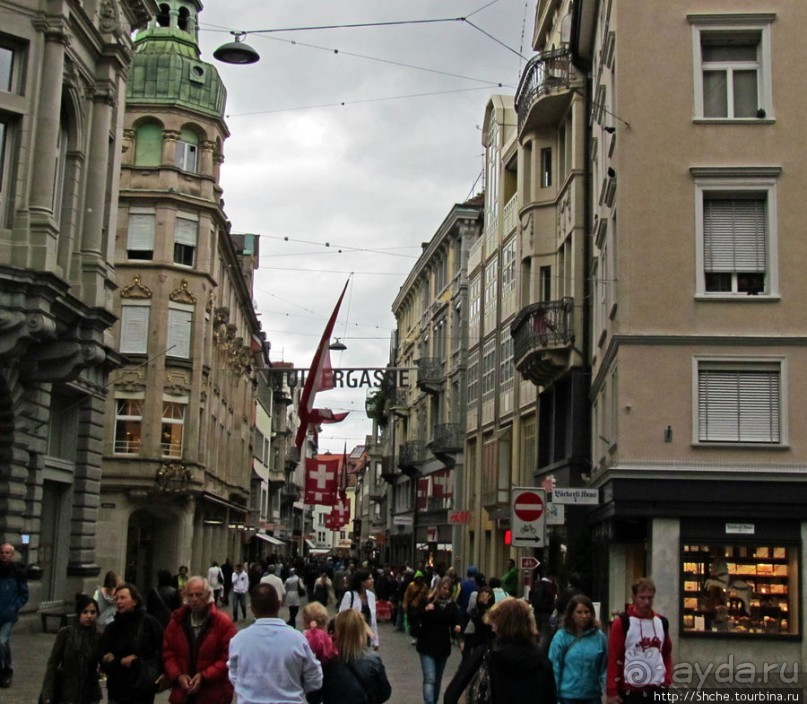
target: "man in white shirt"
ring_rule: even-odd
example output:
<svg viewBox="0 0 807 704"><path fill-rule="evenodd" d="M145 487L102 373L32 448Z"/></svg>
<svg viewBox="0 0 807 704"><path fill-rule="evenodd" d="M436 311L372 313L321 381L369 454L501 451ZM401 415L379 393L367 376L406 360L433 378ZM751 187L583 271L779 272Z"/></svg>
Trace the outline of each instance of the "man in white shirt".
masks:
<svg viewBox="0 0 807 704"><path fill-rule="evenodd" d="M263 576L260 582L262 584L270 584L275 588L280 602L282 604L285 598L285 589L283 581L276 574L276 567L274 564L270 564L267 568L267 574Z"/></svg>
<svg viewBox="0 0 807 704"><path fill-rule="evenodd" d="M272 584L261 583L251 591L251 609L256 619L253 624L237 633L230 641L228 667L230 680L234 686L239 704L304 704L306 693L321 689L323 677L321 666L303 634L287 625L278 615L281 602Z"/></svg>
<svg viewBox="0 0 807 704"><path fill-rule="evenodd" d="M232 577L233 609L233 621L237 623L239 610L239 603L243 614L243 618L246 619L246 596L249 589L249 582L248 575L244 569L242 563L237 563Z"/></svg>
<svg viewBox="0 0 807 704"><path fill-rule="evenodd" d="M207 577L209 585L213 591L214 600L214 604L218 606L223 592L224 580L222 571L218 564L218 561L213 560L209 569Z"/></svg>

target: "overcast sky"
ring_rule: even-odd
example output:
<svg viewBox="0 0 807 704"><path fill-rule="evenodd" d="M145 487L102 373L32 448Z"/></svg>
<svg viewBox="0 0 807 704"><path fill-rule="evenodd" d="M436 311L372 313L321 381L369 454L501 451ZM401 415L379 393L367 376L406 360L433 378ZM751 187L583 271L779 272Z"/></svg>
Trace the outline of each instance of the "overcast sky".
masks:
<svg viewBox="0 0 807 704"><path fill-rule="evenodd" d="M488 98L495 93L514 95L525 57L529 58L536 0L208 0L200 17L200 43L203 60L215 63L228 90L226 117L231 134L226 143L222 180L226 212L234 232L260 234L260 260L254 292L259 318L272 346L270 358L307 368L344 282L351 278L334 333L349 349L331 354L334 367L384 367L389 359L390 335L396 324L390 307L425 242L429 241L453 205L482 190L481 126ZM352 412L343 423L326 426L320 438L320 451L340 452L362 443L372 428L364 412L365 391L334 390L317 395L316 406ZM213 60L212 51L230 38L229 30L249 31L246 41L262 55L257 64L233 67ZM317 26L462 18L474 24L459 21L266 33L256 31Z"/></svg>

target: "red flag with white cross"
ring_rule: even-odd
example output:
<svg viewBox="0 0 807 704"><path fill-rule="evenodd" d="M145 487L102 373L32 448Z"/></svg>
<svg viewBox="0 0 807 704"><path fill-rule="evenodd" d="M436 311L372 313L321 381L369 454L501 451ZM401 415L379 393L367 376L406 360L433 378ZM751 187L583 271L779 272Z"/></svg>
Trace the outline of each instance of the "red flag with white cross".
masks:
<svg viewBox="0 0 807 704"><path fill-rule="evenodd" d="M304 503L310 505L320 505L331 506L335 504L338 481L338 475L341 457L335 456L328 458L319 457L309 458L305 461L306 470L305 491Z"/></svg>

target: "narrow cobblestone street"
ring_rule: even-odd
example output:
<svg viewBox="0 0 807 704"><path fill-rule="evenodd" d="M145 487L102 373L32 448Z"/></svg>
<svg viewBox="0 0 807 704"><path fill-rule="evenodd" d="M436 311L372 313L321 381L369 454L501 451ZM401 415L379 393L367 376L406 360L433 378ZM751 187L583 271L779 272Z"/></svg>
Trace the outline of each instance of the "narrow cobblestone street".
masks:
<svg viewBox="0 0 807 704"><path fill-rule="evenodd" d="M14 683L10 689L0 690L0 704L36 704L42 681L48 656L55 638L55 633L14 633L11 640L14 663ZM418 656L408 636L388 623L379 623L380 650L392 688L391 702L395 704L418 704L422 703L421 688L421 672ZM459 649L455 648L447 665L443 688L448 684L460 661ZM166 704L168 700L168 691L155 698L155 704ZM288 611L283 607L280 617L288 619ZM239 622L240 627L246 627L252 620ZM298 628L302 627L301 616L298 616Z"/></svg>

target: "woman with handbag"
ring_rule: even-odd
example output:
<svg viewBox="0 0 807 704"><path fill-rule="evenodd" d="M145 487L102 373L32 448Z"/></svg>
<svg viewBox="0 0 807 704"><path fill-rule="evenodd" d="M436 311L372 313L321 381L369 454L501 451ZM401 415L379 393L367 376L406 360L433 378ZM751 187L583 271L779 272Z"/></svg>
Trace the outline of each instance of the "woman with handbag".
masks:
<svg viewBox="0 0 807 704"><path fill-rule="evenodd" d="M296 629L296 619L301 603L301 597L305 595L305 590L302 581L294 568L289 568L289 577L284 581L285 597L285 604L288 608L289 612L289 616L288 625Z"/></svg>
<svg viewBox="0 0 807 704"><path fill-rule="evenodd" d="M441 578L426 600L420 607L420 630L417 638L416 649L419 655L423 677L422 686L424 704L438 704L443 673L452 648L452 635L460 633L461 629L458 605L452 598L452 583L450 577Z"/></svg>
<svg viewBox="0 0 807 704"><path fill-rule="evenodd" d="M142 595L133 584L125 583L115 590L117 612L113 621L102 634L99 646L101 666L107 675L108 704L152 704L157 690L157 681L162 673L161 652L163 630L159 622L144 611Z"/></svg>
<svg viewBox="0 0 807 704"><path fill-rule="evenodd" d="M335 630L334 641L340 655L323 666L323 686L321 690L308 695L308 703L313 704L381 704L391 697L391 687L381 657L367 648L367 640L370 635L370 630L359 611L350 609L339 612L334 620Z"/></svg>
<svg viewBox="0 0 807 704"><path fill-rule="evenodd" d="M445 692L444 704L457 704L462 701L471 704L522 704L527 696L532 704L556 704L556 691L551 664L538 646L536 622L530 605L524 600L508 597L490 608L484 619L492 627L495 637L490 645L480 645L463 663Z"/></svg>
<svg viewBox="0 0 807 704"><path fill-rule="evenodd" d="M98 636L97 632L98 604L93 598L85 594L79 594L76 598L75 607L78 623L64 627L59 631L48 661L40 698L40 704L97 704L101 701L102 695L98 680Z"/></svg>
<svg viewBox="0 0 807 704"><path fill-rule="evenodd" d="M377 651L379 643L376 608L376 599L375 594L372 590L374 583L374 579L369 569L361 568L355 571L352 577L349 590L344 593L339 609L340 612L350 609L358 611L364 618L371 631L371 644Z"/></svg>
<svg viewBox="0 0 807 704"><path fill-rule="evenodd" d="M601 703L607 664L607 640L594 616L593 604L587 596L577 593L569 599L562 621L562 627L555 633L549 651L549 658L552 662L560 704L597 704Z"/></svg>

